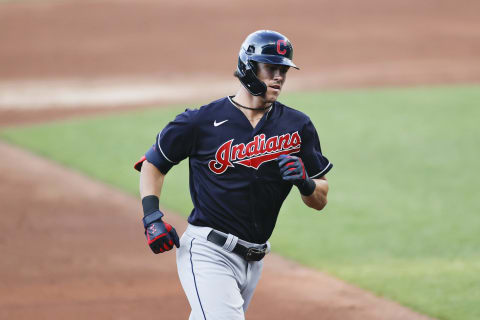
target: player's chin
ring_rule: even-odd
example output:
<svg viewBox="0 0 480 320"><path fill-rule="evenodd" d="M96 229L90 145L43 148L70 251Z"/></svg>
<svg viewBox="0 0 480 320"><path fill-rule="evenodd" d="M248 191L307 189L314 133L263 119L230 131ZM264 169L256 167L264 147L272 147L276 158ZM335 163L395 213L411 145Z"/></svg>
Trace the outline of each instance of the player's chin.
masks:
<svg viewBox="0 0 480 320"><path fill-rule="evenodd" d="M281 92L281 89L271 88L273 87L268 87L266 94L266 101L272 103L276 101L279 96Z"/></svg>

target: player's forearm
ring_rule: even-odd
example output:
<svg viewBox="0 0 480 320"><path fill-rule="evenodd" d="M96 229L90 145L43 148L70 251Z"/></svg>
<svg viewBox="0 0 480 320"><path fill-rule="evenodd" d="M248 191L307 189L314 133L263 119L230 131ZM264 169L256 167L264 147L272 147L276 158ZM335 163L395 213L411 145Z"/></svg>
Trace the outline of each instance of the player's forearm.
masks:
<svg viewBox="0 0 480 320"><path fill-rule="evenodd" d="M326 206L327 202L327 196L329 187L328 186L328 181L324 178L320 179L313 179L316 185L314 192L309 196L303 196L302 194L302 199L305 204L309 207L318 210L322 210Z"/></svg>
<svg viewBox="0 0 480 320"><path fill-rule="evenodd" d="M145 160L142 166L140 177L140 192L141 198L150 195L154 195L160 197L161 190L163 185L164 175L152 164Z"/></svg>

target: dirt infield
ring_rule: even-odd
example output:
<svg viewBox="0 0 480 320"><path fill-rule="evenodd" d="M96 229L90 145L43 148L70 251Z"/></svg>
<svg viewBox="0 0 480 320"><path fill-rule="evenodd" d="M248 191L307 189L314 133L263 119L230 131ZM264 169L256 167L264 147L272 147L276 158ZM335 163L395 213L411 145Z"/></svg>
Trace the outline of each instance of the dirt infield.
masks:
<svg viewBox="0 0 480 320"><path fill-rule="evenodd" d="M174 83L175 101L192 100L191 88L202 88L202 98L207 101L233 92L219 87L218 83L237 84L232 77L240 41L251 31L268 28L284 32L295 44L294 60L302 71L290 73L285 90L390 85L480 82L480 21L476 13L480 11L480 2L475 0L431 0L415 1L353 0L261 1L250 0L234 1L158 1L152 0L130 1L93 0L79 1L24 1L2 3L0 13L0 117L2 124L37 121L37 116L17 108L30 106L57 107L49 112L54 118L75 115L86 111L72 111L72 107L90 108L92 112L111 111L113 106L157 104L173 100L162 95L152 95L149 88ZM132 95L122 99L128 84L144 94L132 102ZM193 78L194 82L184 88L183 83ZM103 82L95 89L91 88L95 81ZM67 102L70 107L65 111L61 106ZM41 119L45 119L41 112L34 112ZM119 83L116 91L109 85ZM111 101L105 100L108 95L113 96Z"/></svg>
<svg viewBox="0 0 480 320"><path fill-rule="evenodd" d="M303 69L288 76L286 90L381 85L480 82L480 2L475 0L452 1L438 0L413 1L356 0L262 1L201 1L105 0L66 1L9 2L0 4L0 126L55 120L67 117L130 109L141 105L193 99L185 83L192 79L204 86L201 98L205 100L227 94L217 82L234 83L232 75L240 40L253 30L267 28L284 32L295 43L295 62ZM145 245L139 218L139 203L137 199L13 147L0 143L2 158L0 165L0 248L4 256L0 263L0 319L121 319L156 318L187 319L189 309L176 274L173 254L154 256ZM318 272L303 267L274 255L267 257L266 269L248 314L248 319L375 319L427 319L420 315ZM125 92L124 83L143 84L138 90L175 83L175 87L167 90L168 95L139 96L138 100L104 100L107 87L114 96ZM172 223L179 229L185 228L185 220L169 214ZM104 84L91 89L94 80Z"/></svg>
<svg viewBox="0 0 480 320"><path fill-rule="evenodd" d="M0 194L10 197L2 200L2 217L0 221L0 248L5 258L0 261L1 284L0 319L165 319L188 319L189 307L178 280L174 253L155 255L146 246L139 214L141 208L137 199L24 151L0 142L0 150L3 160L0 164ZM350 320L357 319L424 320L428 319L396 304L376 297L342 282L272 254L266 258L265 270L248 314L248 319L295 319ZM187 227L183 218L167 213L170 222L181 232Z"/></svg>
<svg viewBox="0 0 480 320"><path fill-rule="evenodd" d="M303 69L299 75L317 74L320 78L318 83L333 81L343 84L371 84L427 82L480 81L478 60L480 47L478 15L480 4L477 0L410 0L400 1L368 0L359 2L355 0L327 0L294 2L266 0L260 5L254 0L230 1L211 0L199 2L181 0L173 1L142 0L138 1L87 0L83 1L30 1L2 4L0 12L0 36L2 47L0 51L0 80L94 78L136 76L148 76L169 81L181 75L208 75L223 78L232 74L241 40L250 32L258 29L269 28L285 33L295 44L295 63Z"/></svg>

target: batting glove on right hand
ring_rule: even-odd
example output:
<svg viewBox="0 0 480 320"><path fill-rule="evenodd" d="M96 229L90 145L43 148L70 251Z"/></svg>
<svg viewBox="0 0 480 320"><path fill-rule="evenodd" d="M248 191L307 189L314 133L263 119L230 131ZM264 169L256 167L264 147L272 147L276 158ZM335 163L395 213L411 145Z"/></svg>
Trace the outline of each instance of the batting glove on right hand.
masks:
<svg viewBox="0 0 480 320"><path fill-rule="evenodd" d="M145 235L148 243L152 251L156 254L171 250L174 244L178 249L180 245L179 242L179 238L175 229L171 225L167 223L162 221L163 213L158 210L144 217L143 221L145 229Z"/></svg>

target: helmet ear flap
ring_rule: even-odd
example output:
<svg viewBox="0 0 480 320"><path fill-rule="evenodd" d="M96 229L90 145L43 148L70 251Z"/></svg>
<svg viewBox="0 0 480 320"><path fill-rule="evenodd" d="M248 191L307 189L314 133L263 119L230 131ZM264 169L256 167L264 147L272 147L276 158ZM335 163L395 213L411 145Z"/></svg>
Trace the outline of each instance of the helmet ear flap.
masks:
<svg viewBox="0 0 480 320"><path fill-rule="evenodd" d="M254 96L258 96L262 95L267 91L267 87L265 83L257 78L257 77L253 68L249 68L245 71L244 76L243 76L239 78L241 82L244 86L249 92L251 94Z"/></svg>
<svg viewBox="0 0 480 320"><path fill-rule="evenodd" d="M258 72L258 64L257 62L252 60L248 60L248 64L254 73L256 76Z"/></svg>
<svg viewBox="0 0 480 320"><path fill-rule="evenodd" d="M267 87L265 83L257 78L256 74L258 70L257 62L250 60L246 54L242 54L242 49L239 56L237 70L236 75L242 84L247 90L250 94L254 96L258 96L262 95L267 91Z"/></svg>

